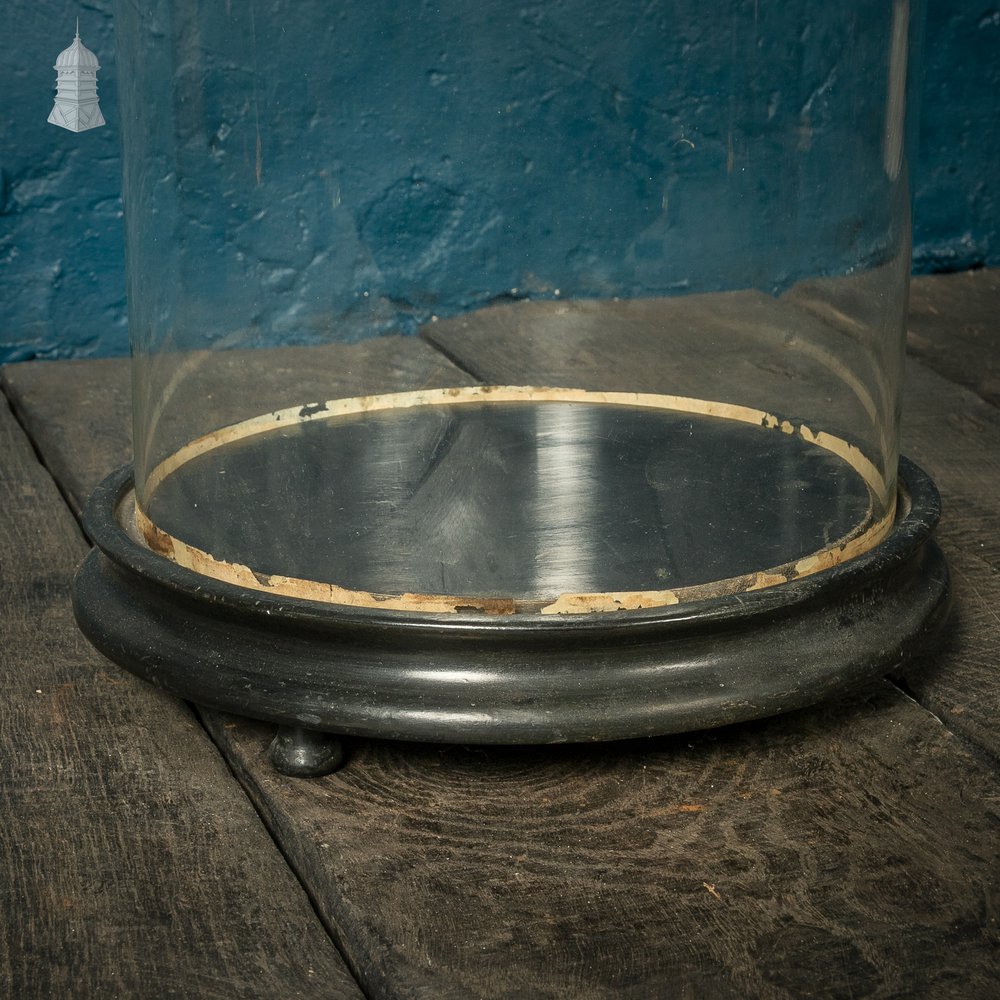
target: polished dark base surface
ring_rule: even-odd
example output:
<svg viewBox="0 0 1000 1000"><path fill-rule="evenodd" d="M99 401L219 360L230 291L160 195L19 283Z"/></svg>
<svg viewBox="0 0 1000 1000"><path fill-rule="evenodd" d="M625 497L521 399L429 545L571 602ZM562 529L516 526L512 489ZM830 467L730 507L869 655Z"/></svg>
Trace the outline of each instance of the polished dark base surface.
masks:
<svg viewBox="0 0 1000 1000"><path fill-rule="evenodd" d="M131 469L120 469L94 492L86 513L87 527L97 546L78 572L73 603L81 629L102 652L139 676L199 704L310 731L412 740L532 744L642 737L716 726L794 710L895 668L941 618L947 603L949 573L932 536L940 502L932 482L915 465L901 461L899 513L890 534L876 548L840 566L772 588L667 607L573 615L434 614L327 605L262 593L207 579L152 552L127 531L120 516L131 491ZM274 757L286 774L310 755L298 745L281 746Z"/></svg>
<svg viewBox="0 0 1000 1000"><path fill-rule="evenodd" d="M146 514L159 530L228 564L243 565L265 580L278 575L380 594L433 594L541 605L567 593L656 591L710 584L795 562L870 528L885 515L864 480L842 457L798 435L735 420L668 409L583 402L522 401L410 406L274 425L273 429L206 450L167 475L147 499Z"/></svg>

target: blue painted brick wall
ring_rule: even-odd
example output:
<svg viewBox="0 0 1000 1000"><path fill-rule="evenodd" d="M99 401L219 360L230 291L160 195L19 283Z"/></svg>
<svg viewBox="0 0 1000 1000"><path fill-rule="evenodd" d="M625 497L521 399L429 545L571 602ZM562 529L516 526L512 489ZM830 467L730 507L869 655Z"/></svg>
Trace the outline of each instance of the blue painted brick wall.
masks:
<svg viewBox="0 0 1000 1000"><path fill-rule="evenodd" d="M124 291L118 120L113 22L109 0L96 0L83 8L60 0L10 0L6 13L6 40L0 63L0 84L5 97L0 114L0 360L113 355L127 352L127 329ZM915 210L914 265L916 271L956 270L1000 261L1000 7L959 5L942 0L931 0L926 39L921 138L914 174ZM55 55L70 42L76 13L81 14L81 36L101 60L100 93L108 127L77 135L45 123L51 105ZM449 188L425 180L419 190L390 185L357 220L367 243L390 256L399 250L391 241L398 219L416 211L416 222L448 211ZM476 205L463 204L463 213L475 212Z"/></svg>

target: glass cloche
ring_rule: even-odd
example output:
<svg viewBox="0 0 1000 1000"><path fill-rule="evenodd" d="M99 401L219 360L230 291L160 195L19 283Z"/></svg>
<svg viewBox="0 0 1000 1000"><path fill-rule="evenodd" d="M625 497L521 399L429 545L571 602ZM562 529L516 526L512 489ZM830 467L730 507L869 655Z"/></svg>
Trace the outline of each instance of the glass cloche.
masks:
<svg viewBox="0 0 1000 1000"><path fill-rule="evenodd" d="M546 742L642 736L733 722L800 706L889 669L941 614L948 576L932 540L938 497L924 474L899 457L900 388L910 255L907 122L923 9L907 0L823 5L729 0L711 7L681 1L510 5L289 3L192 5L156 0L116 5L136 461L94 493L87 520L98 547L77 579L77 615L91 640L127 667L193 700L279 723L274 759L284 771L315 774L337 763L336 734L479 742Z"/></svg>

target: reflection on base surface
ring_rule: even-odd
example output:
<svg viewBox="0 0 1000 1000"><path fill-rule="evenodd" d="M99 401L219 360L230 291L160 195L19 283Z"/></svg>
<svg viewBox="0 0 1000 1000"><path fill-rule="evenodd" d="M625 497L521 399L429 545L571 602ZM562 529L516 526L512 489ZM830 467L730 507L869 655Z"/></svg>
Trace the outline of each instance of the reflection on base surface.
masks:
<svg viewBox="0 0 1000 1000"><path fill-rule="evenodd" d="M373 594L457 595L538 603L570 594L671 591L772 570L856 538L859 551L878 541L877 526L883 515L865 478L841 455L798 434L737 420L674 409L589 402L583 392L577 401L524 399L397 406L318 419L287 420L196 454L162 477L143 511L158 530L223 562L249 568L265 590L275 575Z"/></svg>

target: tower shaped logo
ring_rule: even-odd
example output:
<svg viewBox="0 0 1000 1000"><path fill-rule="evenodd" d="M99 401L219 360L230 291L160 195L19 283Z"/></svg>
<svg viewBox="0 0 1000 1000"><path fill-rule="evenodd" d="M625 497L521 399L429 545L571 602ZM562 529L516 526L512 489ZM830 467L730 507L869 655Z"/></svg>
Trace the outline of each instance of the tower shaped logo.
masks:
<svg viewBox="0 0 1000 1000"><path fill-rule="evenodd" d="M78 18L76 34L72 45L60 53L54 67L57 73L57 91L53 108L48 118L49 123L77 132L102 126L106 123L99 107L97 92L97 72L100 67L96 55L84 46L79 35Z"/></svg>

